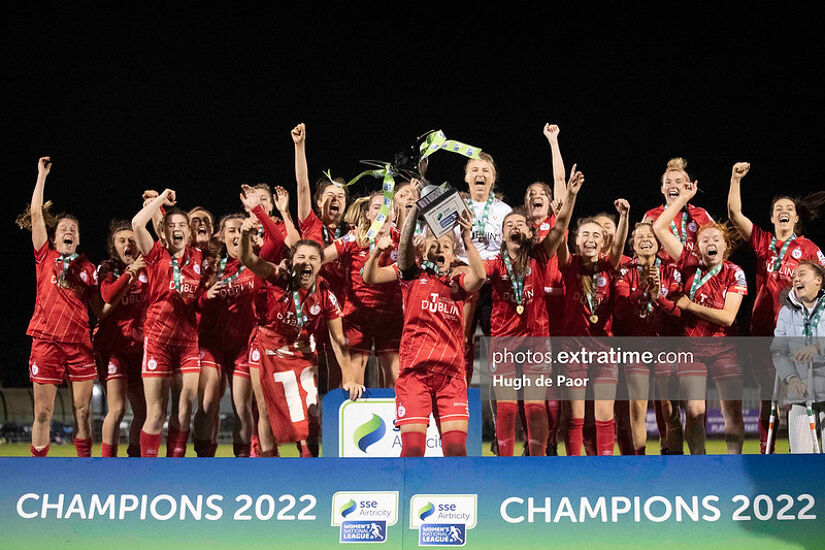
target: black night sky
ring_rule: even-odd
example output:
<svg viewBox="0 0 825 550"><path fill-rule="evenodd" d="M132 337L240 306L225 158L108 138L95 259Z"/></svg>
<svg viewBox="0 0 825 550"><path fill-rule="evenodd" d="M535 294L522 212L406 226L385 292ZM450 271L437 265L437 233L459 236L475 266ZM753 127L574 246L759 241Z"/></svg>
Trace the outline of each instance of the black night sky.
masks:
<svg viewBox="0 0 825 550"><path fill-rule="evenodd" d="M173 13L120 8L101 3L94 7L4 7L0 16L0 69L2 76L2 156L4 269L0 384L26 385L29 340L24 333L34 302L34 269L29 235L13 226L14 217L30 199L39 155L51 155L54 162L45 197L81 219L81 249L96 262L101 261L110 218L131 218L139 208L143 189L173 187L183 207L204 205L218 215L239 209L238 187L241 182L267 181L294 189L292 126L306 122L311 180L327 169L348 178L360 171L359 159L387 159L417 135L433 128L492 153L499 165L499 185L510 203L517 203L530 181L552 178L549 149L540 129L546 121L561 126L560 144L567 168L576 162L587 178L576 212L580 215L611 209L614 198L627 197L634 221L660 202L659 179L670 156L684 156L704 192L693 201L723 219L731 166L737 160L752 162L743 193L745 211L757 224L768 225L769 198L778 193L804 194L822 188L822 89L814 82L821 78L824 51L819 24L809 13L685 11L634 12L585 8L570 14L559 8L539 13L507 8L428 9L424 3L392 3L393 9L358 4L254 10L226 3L220 11L206 11L193 3ZM461 184L463 158L442 153L432 157L429 174L433 181ZM752 254L743 248L731 259L746 268L753 286ZM825 222L814 223L805 234L825 247ZM380 187L378 182L365 180L359 191ZM741 307L746 320L751 300Z"/></svg>

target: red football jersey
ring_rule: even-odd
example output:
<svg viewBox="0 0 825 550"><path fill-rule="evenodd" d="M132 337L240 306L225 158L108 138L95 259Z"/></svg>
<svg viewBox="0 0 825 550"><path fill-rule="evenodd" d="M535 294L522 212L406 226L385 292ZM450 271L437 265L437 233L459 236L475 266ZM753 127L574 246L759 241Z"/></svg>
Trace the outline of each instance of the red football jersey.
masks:
<svg viewBox="0 0 825 550"><path fill-rule="evenodd" d="M675 304L669 298L681 293L681 276L673 263L663 263L659 265L660 285L660 295L657 301L651 303L644 294L646 289L641 286L641 269L638 263L638 259L634 258L623 264L615 284L616 297L613 328L615 336L637 336L674 335L678 334L678 311L674 311ZM651 308L645 306L649 301Z"/></svg>
<svg viewBox="0 0 825 550"><path fill-rule="evenodd" d="M341 305L344 306L346 301L346 291L348 284L346 273L346 268L339 257L338 260L324 264L321 269L320 274L327 282L330 288L335 294ZM299 226L302 238L312 240L317 242L325 248L342 235L336 236L336 233L330 233L315 212L311 211L309 215L303 220L299 222Z"/></svg>
<svg viewBox="0 0 825 550"><path fill-rule="evenodd" d="M139 273L136 280L130 285L130 275L124 271L122 275L118 270L112 270L110 265L104 264L99 267L100 293L104 302L115 306L107 317L99 322L94 334L95 344L98 349L115 350L119 351L138 350L142 347L143 337L143 329L148 301L148 275L143 271ZM111 302L114 297L124 285L128 288L116 304Z"/></svg>
<svg viewBox="0 0 825 550"><path fill-rule="evenodd" d="M756 280L757 292L754 303L751 324L751 334L757 336L773 336L777 318L780 310L780 293L791 287L794 271L802 260L812 260L825 267L825 256L813 242L802 236L796 237L790 244L781 260L779 270L774 269L785 241L777 241L771 250L771 244L774 234L763 230L754 224L749 244L757 256Z"/></svg>
<svg viewBox="0 0 825 550"><path fill-rule="evenodd" d="M595 323L590 320L592 313L582 286L582 275L586 274L581 258L578 254L571 254L568 264L559 267L564 278L565 290L565 320L563 328L563 336L608 336L612 335L611 331L614 293L614 281L618 274L606 259L599 258L595 266L595 271L588 274L593 275L593 283L595 287L595 313L598 318Z"/></svg>
<svg viewBox="0 0 825 550"><path fill-rule="evenodd" d="M673 222L676 228L677 235L684 244L687 249L692 250L694 249L698 231L701 226L712 223L714 221L705 209L687 204L687 211L676 215ZM665 210L665 205L661 205L646 212L643 219L654 223ZM658 254L660 258L670 261L670 257L664 249L661 247ZM687 234L683 236L683 225Z"/></svg>
<svg viewBox="0 0 825 550"><path fill-rule="evenodd" d="M206 299L204 291L199 301L201 314L199 326L199 342L203 346L229 350L245 346L255 325L255 317L253 306L256 293L255 282L256 276L252 271L243 267L238 259L229 257L219 279L227 282L214 299Z"/></svg>
<svg viewBox="0 0 825 550"><path fill-rule="evenodd" d="M97 292L97 273L94 265L81 255L70 261L64 275L64 262L61 255L46 241L42 247L34 251L36 267L36 294L35 307L26 334L35 338L51 341L69 343L90 343L90 332L88 308L89 301Z"/></svg>
<svg viewBox="0 0 825 550"><path fill-rule="evenodd" d="M282 222L277 222L267 215L260 205L254 208L252 212L262 225L263 230L262 237L263 241L261 247L259 257L267 261L278 264L287 256L288 249L285 244L286 232L285 224Z"/></svg>
<svg viewBox="0 0 825 550"><path fill-rule="evenodd" d="M703 306L716 309L724 309L725 300L728 292L747 295L747 284L744 272L739 266L728 261L724 261L721 270L703 285L697 289L692 301ZM682 319L682 335L705 337L715 336L736 335L735 323L729 327L721 326L702 319L687 312L683 312ZM681 275L683 293L688 296L698 269L700 265L700 258L697 253L690 251L685 246L677 264L677 268ZM703 266L700 277L702 277L708 272Z"/></svg>
<svg viewBox="0 0 825 550"><path fill-rule="evenodd" d="M533 337L549 336L549 322L544 294L544 277L548 260L540 244L535 246L531 252L530 262L524 277L522 295L523 310L520 315L517 311L516 295L501 254L485 261L486 275L491 284L493 304L491 318L491 336L496 337L535 336Z"/></svg>
<svg viewBox="0 0 825 550"><path fill-rule="evenodd" d="M180 280L178 289L174 279L172 260L168 250L157 241L148 254L144 257L149 285L149 296L144 329L145 336L154 339L161 344L181 346L197 343L198 335L196 311L196 302L208 277L209 265L204 261L202 251L198 248L187 246L179 262Z"/></svg>
<svg viewBox="0 0 825 550"><path fill-rule="evenodd" d="M348 316L357 312L368 312L378 314L401 315L402 303L401 292L399 286L393 283L374 285L366 285L362 278L362 270L370 254L369 247L361 248L357 242L354 231L350 231L347 235L335 240L334 243L342 263L345 267L347 276L344 316ZM392 249L384 253L379 260L379 267L390 266L397 258L397 248L400 234L394 228L389 231L394 244Z"/></svg>
<svg viewBox="0 0 825 550"><path fill-rule="evenodd" d="M544 275L544 291L550 329L550 335L555 336L561 335L564 321L564 280L558 265L558 257L555 253L546 263ZM555 216L552 214L540 224L532 224L537 236L537 242L541 243L555 224ZM565 241L558 246L564 246L568 235L565 231Z"/></svg>
<svg viewBox="0 0 825 550"><path fill-rule="evenodd" d="M290 347L304 353L310 352L314 349L310 338L313 334L316 341L320 336L319 331L326 328L325 321L339 318L341 314L339 304L323 278L318 277L315 289L298 289L298 297L304 322L299 329L293 290L289 289L285 280L273 272L272 278L265 283L267 297L264 324L257 329L260 335L262 333L270 345L286 349Z"/></svg>
<svg viewBox="0 0 825 550"><path fill-rule="evenodd" d="M451 276L438 276L431 271L419 269L415 278L404 279L399 272L400 284L404 302L404 322L399 352L400 372L416 369L463 379L465 375L463 304L472 295L464 289L464 273Z"/></svg>

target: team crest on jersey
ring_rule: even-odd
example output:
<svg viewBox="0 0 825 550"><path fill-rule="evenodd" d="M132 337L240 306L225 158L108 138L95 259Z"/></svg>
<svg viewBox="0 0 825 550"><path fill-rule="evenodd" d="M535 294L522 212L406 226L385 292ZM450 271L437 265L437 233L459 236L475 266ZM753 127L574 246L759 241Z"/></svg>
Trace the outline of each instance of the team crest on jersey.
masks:
<svg viewBox="0 0 825 550"><path fill-rule="evenodd" d="M689 231L694 232L696 232L698 229L698 225L695 221L691 221L688 225L688 227Z"/></svg>
<svg viewBox="0 0 825 550"><path fill-rule="evenodd" d="M317 316L319 314L321 310L320 305L316 304L313 304L310 308L310 313Z"/></svg>
<svg viewBox="0 0 825 550"><path fill-rule="evenodd" d="M802 251L800 248L796 248L792 251L791 255L794 259L799 260L802 256Z"/></svg>
<svg viewBox="0 0 825 550"><path fill-rule="evenodd" d="M818 258L821 265L825 265L825 255L819 250L818 249L817 254Z"/></svg>
<svg viewBox="0 0 825 550"><path fill-rule="evenodd" d="M143 283L148 283L148 278L146 274L142 272L138 277L138 280Z"/></svg>
<svg viewBox="0 0 825 550"><path fill-rule="evenodd" d="M202 349L200 352L199 350L199 356L200 360L203 360L204 356L205 358L205 353Z"/></svg>
<svg viewBox="0 0 825 550"><path fill-rule="evenodd" d="M532 270L530 266L528 266L525 273L525 277L529 277L531 275L532 271Z"/></svg>
<svg viewBox="0 0 825 550"><path fill-rule="evenodd" d="M80 274L80 278L82 279L84 283L88 283L88 280L89 278L86 272L84 271L83 270Z"/></svg>
<svg viewBox="0 0 825 550"><path fill-rule="evenodd" d="M545 231L550 229L550 227L549 223L545 222L544 222L540 224L539 228L541 231Z"/></svg>
<svg viewBox="0 0 825 550"><path fill-rule="evenodd" d="M393 250L390 255L390 258L392 261L396 261L398 256L398 252L397 250Z"/></svg>
<svg viewBox="0 0 825 550"><path fill-rule="evenodd" d="M157 362L154 358L150 358L147 363L147 366L148 370L152 371L156 370L157 366Z"/></svg>
<svg viewBox="0 0 825 550"><path fill-rule="evenodd" d="M423 285L427 284L428 280L429 279L423 278L421 279L420 280L420 284Z"/></svg>
<svg viewBox="0 0 825 550"><path fill-rule="evenodd" d="M624 277L628 271L626 268L621 268L620 271L621 276Z"/></svg>
<svg viewBox="0 0 825 550"><path fill-rule="evenodd" d="M676 270L674 270L673 274L673 278L676 283L681 283L682 278L681 275L680 271Z"/></svg>
<svg viewBox="0 0 825 550"><path fill-rule="evenodd" d="M404 406L402 405L398 405L397 410L397 414L398 418L402 418L406 415L406 410Z"/></svg>
<svg viewBox="0 0 825 550"><path fill-rule="evenodd" d="M663 286L660 290L660 292L663 297L667 297L668 293L668 289L664 287Z"/></svg>
<svg viewBox="0 0 825 550"><path fill-rule="evenodd" d="M254 349L251 354L251 359L256 362L260 360L260 353L258 349Z"/></svg>
<svg viewBox="0 0 825 550"><path fill-rule="evenodd" d="M597 280L597 286L601 288L605 287L608 283L607 278L603 276L599 276Z"/></svg>
<svg viewBox="0 0 825 550"><path fill-rule="evenodd" d="M108 366L108 373L109 375L113 375L117 373L117 369L118 370L116 365L112 363L109 363Z"/></svg>
<svg viewBox="0 0 825 550"><path fill-rule="evenodd" d="M35 364L37 363L32 363L31 370L32 375L36 377L39 372L39 367Z"/></svg>
<svg viewBox="0 0 825 550"><path fill-rule="evenodd" d="M342 241L345 242L353 242L355 239L355 235L352 233L348 233L342 237Z"/></svg>
<svg viewBox="0 0 825 550"><path fill-rule="evenodd" d="M193 267L194 270L196 274L200 275L201 271L201 267L200 264L195 264Z"/></svg>

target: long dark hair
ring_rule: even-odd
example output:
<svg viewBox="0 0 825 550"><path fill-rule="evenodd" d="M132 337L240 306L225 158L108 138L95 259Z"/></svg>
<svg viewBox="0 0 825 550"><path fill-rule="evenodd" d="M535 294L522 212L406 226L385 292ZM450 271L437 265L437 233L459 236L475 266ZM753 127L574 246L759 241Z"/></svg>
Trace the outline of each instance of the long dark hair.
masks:
<svg viewBox="0 0 825 550"><path fill-rule="evenodd" d="M126 267L117 252L114 242L114 237L118 232L127 230L132 231L132 226L130 221L119 219L114 219L110 221L108 234L106 243L106 247L108 258L101 263L98 270L98 277L101 279L111 272L122 272Z"/></svg>
<svg viewBox="0 0 825 550"><path fill-rule="evenodd" d="M535 243L536 235L534 230L530 240L522 244L515 258L511 263L514 273L520 276L524 276L530 264L531 256L530 257L531 250ZM521 207L516 207L507 214L502 222L502 229L508 218L517 215L524 217L526 221L530 221L525 208ZM502 239L501 250L501 255L509 254L506 243L506 239Z"/></svg>
<svg viewBox="0 0 825 550"><path fill-rule="evenodd" d="M814 221L819 215L819 210L825 203L825 191L816 191L803 197L784 195L778 195L773 197L770 208L770 215L773 216L773 209L777 201L784 199L791 200L794 204L799 220L794 228L794 232L798 234L802 233L804 226L804 222Z"/></svg>

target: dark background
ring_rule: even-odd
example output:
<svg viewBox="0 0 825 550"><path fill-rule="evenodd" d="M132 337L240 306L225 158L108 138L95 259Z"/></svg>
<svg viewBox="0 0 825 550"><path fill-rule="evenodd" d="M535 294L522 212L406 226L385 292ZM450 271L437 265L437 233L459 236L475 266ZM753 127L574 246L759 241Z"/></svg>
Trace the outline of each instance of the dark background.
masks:
<svg viewBox="0 0 825 550"><path fill-rule="evenodd" d="M447 11L418 3L395 3L392 10L356 4L301 10L279 6L263 12L233 6L209 12L192 3L175 13L134 10L112 11L110 4L77 8L27 7L25 12L5 7L0 14L2 97L3 266L0 362L0 384L27 385L28 338L24 334L34 303L34 272L29 235L15 228L12 220L30 199L39 155L51 155L54 162L45 197L81 219L81 250L97 262L103 258L109 219L132 217L140 207L143 189L173 187L182 206L204 205L218 215L239 209L237 195L240 182L269 181L294 190L292 126L306 122L311 181L325 169L348 178L361 170L358 159L386 159L419 134L433 128L492 153L499 167L499 185L510 203L518 203L530 181L552 178L549 149L541 132L544 122L558 123L565 165L577 162L587 179L576 209L578 216L611 209L614 198L629 199L634 220L661 201L659 179L670 156L685 156L703 192L693 201L723 219L731 164L742 159L753 163L743 187L744 212L766 227L770 197L778 193L804 194L822 188L821 75L824 60L818 20L809 13L687 11L657 7L649 12L581 8L577 11L526 12L514 7L488 11L472 5ZM463 158L441 152L431 159L429 177L461 184ZM753 292L752 254L744 247L731 258L746 267ZM808 228L806 235L825 246L825 223ZM380 187L380 182L365 180L359 191ZM753 296L741 308L745 327Z"/></svg>

